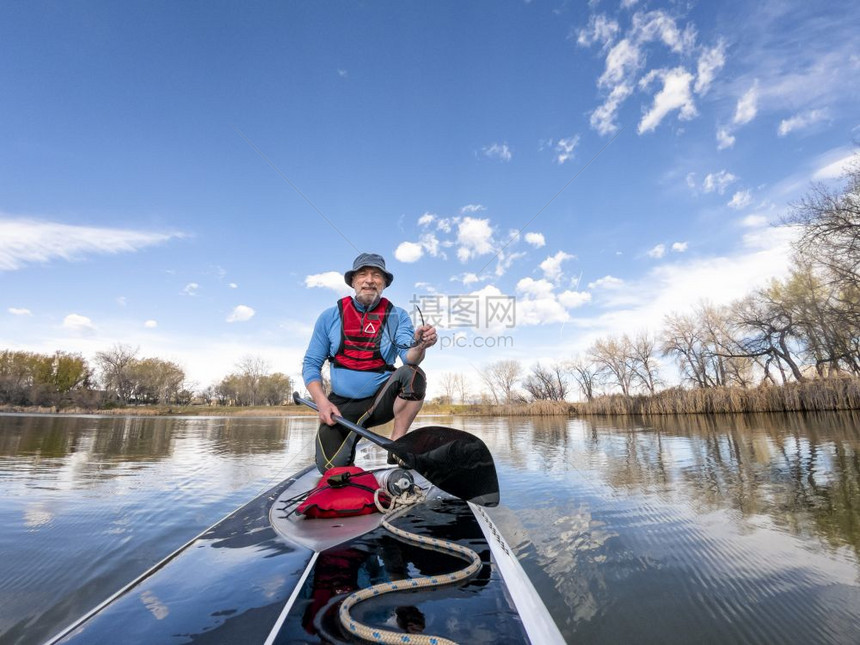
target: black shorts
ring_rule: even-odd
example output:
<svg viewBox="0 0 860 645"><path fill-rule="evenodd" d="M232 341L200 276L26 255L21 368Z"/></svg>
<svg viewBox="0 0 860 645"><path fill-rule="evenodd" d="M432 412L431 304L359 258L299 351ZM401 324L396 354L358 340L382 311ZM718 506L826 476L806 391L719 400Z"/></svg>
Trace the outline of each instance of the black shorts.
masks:
<svg viewBox="0 0 860 645"><path fill-rule="evenodd" d="M408 400L423 400L426 389L426 379L420 367L407 365L399 368L392 373L390 378L371 396L359 399L352 399L331 393L328 398L338 409L342 417L363 427L369 428L387 423L394 418L394 402L398 397ZM318 431L315 454L317 468L322 474L331 467L350 465L354 462L356 444L360 436L337 424L330 426L321 422Z"/></svg>

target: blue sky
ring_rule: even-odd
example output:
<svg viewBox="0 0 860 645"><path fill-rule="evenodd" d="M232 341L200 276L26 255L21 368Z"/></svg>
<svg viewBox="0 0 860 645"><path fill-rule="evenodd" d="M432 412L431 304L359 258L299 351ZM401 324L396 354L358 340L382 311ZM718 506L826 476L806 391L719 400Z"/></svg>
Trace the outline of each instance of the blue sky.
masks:
<svg viewBox="0 0 860 645"><path fill-rule="evenodd" d="M219 380L245 355L264 356L272 368L296 376L314 319L343 292L342 274L359 250L382 253L396 277L386 296L407 309L412 301L441 307L440 345L426 358L427 371L471 373L490 362L508 357L524 363L571 358L602 335L659 329L664 315L707 301L725 303L786 272L791 231L773 226L814 181L834 182L852 155L860 132L860 6L845 0L814 7L806 2L528 2L511 0L486 2L77 3L9 2L0 11L0 348L79 352L88 357L119 342L179 363L200 387ZM515 322L485 324L491 299L515 304ZM452 319L448 306L478 302L478 319Z"/></svg>

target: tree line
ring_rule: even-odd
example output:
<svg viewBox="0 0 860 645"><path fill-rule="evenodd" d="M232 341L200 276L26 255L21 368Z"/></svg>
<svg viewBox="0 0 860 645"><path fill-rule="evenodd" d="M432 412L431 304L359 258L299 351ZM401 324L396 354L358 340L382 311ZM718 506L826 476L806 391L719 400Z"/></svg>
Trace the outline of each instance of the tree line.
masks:
<svg viewBox="0 0 860 645"><path fill-rule="evenodd" d="M19 406L102 408L130 405L187 405L195 401L208 404L244 406L259 405L279 405L288 401L292 388L292 379L281 373L269 373L268 365L263 359L249 356L241 360L236 371L226 376L219 382L196 393L188 382L183 368L174 362L150 357L138 357L139 350L122 344L96 354L93 366L81 355L58 351L52 354L5 350L0 352L0 404Z"/></svg>

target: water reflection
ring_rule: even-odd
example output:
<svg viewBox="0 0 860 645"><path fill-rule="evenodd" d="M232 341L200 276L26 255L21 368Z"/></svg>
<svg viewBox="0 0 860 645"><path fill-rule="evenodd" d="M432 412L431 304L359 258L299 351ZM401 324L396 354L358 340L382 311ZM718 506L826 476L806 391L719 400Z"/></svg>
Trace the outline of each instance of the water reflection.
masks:
<svg viewBox="0 0 860 645"><path fill-rule="evenodd" d="M284 441L295 423L305 425L306 419L281 418L273 419L186 418L116 417L55 416L0 415L0 457L38 456L42 458L63 458L79 450L83 441L94 440L85 447L102 458L129 461L139 459L150 461L172 455L176 438L191 432L211 445L207 449L216 454L244 455L259 452L269 452L282 449Z"/></svg>
<svg viewBox="0 0 860 645"><path fill-rule="evenodd" d="M727 508L736 510L744 517L766 515L776 524L795 534L815 534L833 548L848 545L860 556L860 507L856 503L860 489L860 420L855 413L842 414L742 416L726 418L701 417L649 419L647 427L631 420L614 419L616 428L628 430L622 447L606 440L607 432L592 433L590 450L607 455L607 480L615 487L673 495L681 493L699 514Z"/></svg>
<svg viewBox="0 0 860 645"><path fill-rule="evenodd" d="M6 555L0 561L0 642L39 642L72 618L63 608L92 606L232 510L311 461L314 424L302 419L236 420L232 419L0 415L0 553Z"/></svg>
<svg viewBox="0 0 860 645"><path fill-rule="evenodd" d="M801 534L813 531L834 547L849 545L860 555L860 483L860 416L855 413L819 413L807 415L765 415L658 417L647 418L623 417L565 421L548 418L506 419L470 423L472 431L477 427L495 455L503 455L506 462L519 470L542 473L551 478L577 476L591 489L607 487L617 494L653 495L668 502L680 499L699 514L730 508L745 516L766 514L785 529Z"/></svg>
<svg viewBox="0 0 860 645"><path fill-rule="evenodd" d="M480 435L489 446L497 463L503 506L492 511L570 642L852 642L860 628L860 415L855 412L817 414L578 419L532 418L435 418L417 425L452 425ZM134 418L0 416L0 552L11 555L0 562L0 638L29 632L26 625L49 621L51 610L84 586L94 598L101 589L115 588L266 486L311 462L314 419Z"/></svg>
<svg viewBox="0 0 860 645"><path fill-rule="evenodd" d="M502 471L503 502L513 508L513 517L500 520L506 534L522 537L515 544L530 575L548 575L553 592L546 595L568 638L586 642L665 641L686 642L690 633L707 635L705 641L850 642L860 625L860 462L860 418L851 412L809 415L702 416L643 418L625 417L562 421L550 419L503 419L474 422L495 453L519 472ZM654 626L653 615L674 616L661 627Z"/></svg>

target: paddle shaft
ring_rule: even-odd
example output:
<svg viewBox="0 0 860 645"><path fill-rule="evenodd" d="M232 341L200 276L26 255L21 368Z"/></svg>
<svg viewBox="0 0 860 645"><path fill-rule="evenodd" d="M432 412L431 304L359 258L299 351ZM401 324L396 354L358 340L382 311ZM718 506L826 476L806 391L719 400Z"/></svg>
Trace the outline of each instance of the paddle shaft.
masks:
<svg viewBox="0 0 860 645"><path fill-rule="evenodd" d="M397 449L392 445L394 442L354 423L338 415L333 414L332 417L337 423L366 439L388 450ZM303 404L318 412L318 406L313 401L300 397L298 392L293 392L293 399L296 404Z"/></svg>
<svg viewBox="0 0 860 645"><path fill-rule="evenodd" d="M498 481L492 456L484 443L477 437L461 430L437 426L418 428L394 441L383 437L338 415L332 415L334 420L347 429L381 447L398 458L404 467L415 470L440 489L455 496L485 506L496 506L499 500ZM318 406L312 401L303 398L295 391L292 398L296 404L303 404L318 411Z"/></svg>

